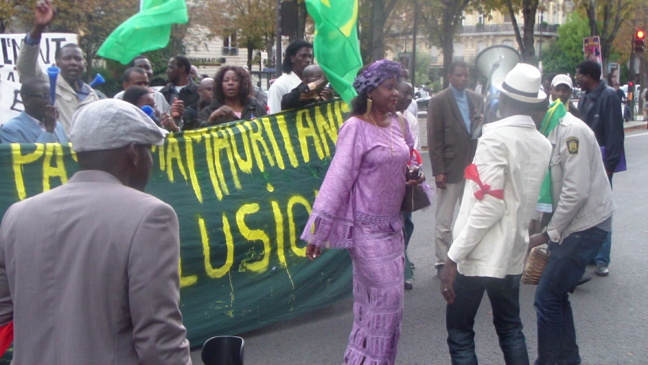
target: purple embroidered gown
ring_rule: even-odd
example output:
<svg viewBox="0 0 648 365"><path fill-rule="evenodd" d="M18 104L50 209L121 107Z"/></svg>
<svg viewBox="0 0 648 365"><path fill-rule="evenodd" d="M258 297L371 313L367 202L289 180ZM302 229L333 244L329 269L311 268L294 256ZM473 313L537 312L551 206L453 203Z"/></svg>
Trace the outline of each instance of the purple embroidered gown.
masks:
<svg viewBox="0 0 648 365"><path fill-rule="evenodd" d="M315 202L314 207L301 238L317 246L348 249L353 263L354 322L344 358L346 364L383 365L394 364L400 335L400 326L403 312L404 280L404 246L400 208L405 192L406 165L409 159L409 149L414 143L405 122L407 144L398 119L393 116L390 128L380 128L352 116L340 128L335 154Z"/></svg>

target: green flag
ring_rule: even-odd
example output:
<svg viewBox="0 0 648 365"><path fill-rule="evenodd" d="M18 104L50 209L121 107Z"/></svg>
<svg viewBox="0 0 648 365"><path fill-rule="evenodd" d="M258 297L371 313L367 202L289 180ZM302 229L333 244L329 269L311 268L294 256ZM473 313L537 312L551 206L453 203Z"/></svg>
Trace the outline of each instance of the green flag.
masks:
<svg viewBox="0 0 648 365"><path fill-rule="evenodd" d="M540 131L546 138L550 134L565 116L567 111L563 103L558 99L550 105L550 107L544 117L540 127ZM549 167L541 186L540 194L536 208L539 212L550 213L553 211L553 206L551 186L551 170Z"/></svg>
<svg viewBox="0 0 648 365"><path fill-rule="evenodd" d="M314 53L316 61L320 65L334 89L348 104L357 94L352 84L358 71L363 66L358 39L357 32L358 0L306 0L307 11L315 21Z"/></svg>
<svg viewBox="0 0 648 365"><path fill-rule="evenodd" d="M131 17L114 30L101 46L97 53L101 57L117 60L123 64L127 64L135 57L143 52L160 49L166 47L169 41L172 23L188 23L188 15L185 0L141 0L140 12Z"/></svg>

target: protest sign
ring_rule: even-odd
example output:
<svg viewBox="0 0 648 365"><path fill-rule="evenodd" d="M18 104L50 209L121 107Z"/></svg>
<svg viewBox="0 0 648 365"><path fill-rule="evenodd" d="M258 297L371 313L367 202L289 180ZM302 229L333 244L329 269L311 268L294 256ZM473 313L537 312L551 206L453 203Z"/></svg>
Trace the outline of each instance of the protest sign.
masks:
<svg viewBox="0 0 648 365"><path fill-rule="evenodd" d="M20 79L16 67L21 43L25 36L24 32L19 34L0 34L0 49L2 60L0 63L0 125L14 117L24 110L19 94L20 86ZM45 70L55 63L55 52L67 43L77 43L77 35L72 33L44 33L40 43L40 56L39 65Z"/></svg>
<svg viewBox="0 0 648 365"><path fill-rule="evenodd" d="M305 258L305 243L299 239L322 181L333 156L339 128L348 115L348 104L337 100L246 121L234 122L210 128L169 135L163 146L153 148L154 167L146 191L174 207L180 220L181 254L181 308L190 341L195 345L214 335L238 334L291 318L328 305L351 294L351 262L346 250L330 250L312 263ZM76 157L69 145L49 144L0 144L0 213L4 213L11 204L67 182L77 169Z"/></svg>

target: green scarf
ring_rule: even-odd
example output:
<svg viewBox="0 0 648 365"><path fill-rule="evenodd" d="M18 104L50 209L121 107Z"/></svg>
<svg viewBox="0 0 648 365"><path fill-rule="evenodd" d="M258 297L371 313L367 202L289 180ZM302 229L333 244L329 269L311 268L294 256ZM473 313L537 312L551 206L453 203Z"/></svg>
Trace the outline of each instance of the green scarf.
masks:
<svg viewBox="0 0 648 365"><path fill-rule="evenodd" d="M558 99L552 103L544 117L540 127L540 132L547 138L549 135L564 117L568 113L563 103ZM551 186L551 170L549 166L542 183L537 205L536 208L539 212L550 213L553 211L553 206Z"/></svg>

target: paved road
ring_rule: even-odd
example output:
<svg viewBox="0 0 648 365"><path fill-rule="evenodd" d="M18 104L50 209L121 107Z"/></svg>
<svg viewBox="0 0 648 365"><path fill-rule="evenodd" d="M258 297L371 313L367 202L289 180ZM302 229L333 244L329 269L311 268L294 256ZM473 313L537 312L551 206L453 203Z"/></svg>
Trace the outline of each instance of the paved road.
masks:
<svg viewBox="0 0 648 365"><path fill-rule="evenodd" d="M614 221L614 230L610 276L606 278L595 277L591 282L577 289L571 299L575 314L578 339L584 364L593 365L624 364L648 364L648 293L646 282L648 278L648 226L646 220L648 213L648 130L627 131L626 148L629 171L615 175L614 183L617 211ZM397 361L398 365L450 364L445 337L445 303L438 292L439 282L433 270L434 256L432 243L434 214L431 209L414 215L415 231L409 250L411 259L416 265L415 289L406 293L404 317ZM245 358L247 365L311 364L316 365L341 364L352 321L352 302L348 300L297 319L241 335L246 339ZM503 360L491 319L489 300L484 299L475 323L477 352L481 364L502 364ZM530 356L533 361L537 353L535 313L532 305L535 286L523 286L521 294L521 313ZM196 364L202 364L199 359L199 349L192 354ZM430 177L429 164L426 160L426 174Z"/></svg>

